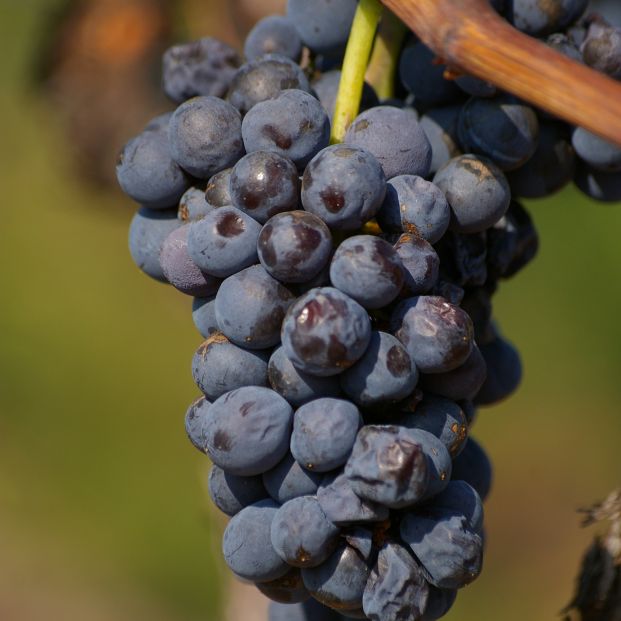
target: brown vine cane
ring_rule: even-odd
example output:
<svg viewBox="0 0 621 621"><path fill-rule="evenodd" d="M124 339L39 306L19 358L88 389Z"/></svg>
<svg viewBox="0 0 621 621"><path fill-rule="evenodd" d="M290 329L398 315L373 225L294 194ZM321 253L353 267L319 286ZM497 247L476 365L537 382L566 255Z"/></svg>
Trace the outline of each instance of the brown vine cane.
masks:
<svg viewBox="0 0 621 621"><path fill-rule="evenodd" d="M573 124L581 126L621 146L621 83L566 57L538 41L517 31L494 11L486 0L380 0L417 34L421 40L450 66L485 80Z"/></svg>

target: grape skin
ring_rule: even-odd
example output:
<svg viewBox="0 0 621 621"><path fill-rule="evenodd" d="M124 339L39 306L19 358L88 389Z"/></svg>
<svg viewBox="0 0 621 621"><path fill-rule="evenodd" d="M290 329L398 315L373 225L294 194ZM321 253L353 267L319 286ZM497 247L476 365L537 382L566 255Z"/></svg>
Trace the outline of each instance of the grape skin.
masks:
<svg viewBox="0 0 621 621"><path fill-rule="evenodd" d="M302 52L302 43L294 24L289 18L278 15L270 15L257 22L247 36L244 46L244 54L247 60L256 60L267 54L279 54L297 62Z"/></svg>

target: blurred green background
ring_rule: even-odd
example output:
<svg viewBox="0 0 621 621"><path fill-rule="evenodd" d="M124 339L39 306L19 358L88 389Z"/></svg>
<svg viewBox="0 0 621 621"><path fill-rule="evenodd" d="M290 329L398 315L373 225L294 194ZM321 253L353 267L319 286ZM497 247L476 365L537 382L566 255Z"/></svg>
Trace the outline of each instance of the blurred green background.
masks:
<svg viewBox="0 0 621 621"><path fill-rule="evenodd" d="M51 10L61 3L50 0L0 0L0 116L2 128L0 184L4 212L0 232L1 298L0 393L0 617L3 621L143 619L181 621L261 618L263 604L251 590L234 591L218 552L224 520L206 503L204 489L205 461L184 438L183 415L196 394L190 374L190 358L201 339L192 326L189 300L145 277L133 266L126 247L127 229L135 205L102 187L84 182L77 170L74 145L55 109L30 79ZM621 305L621 205L599 205L568 189L552 200L529 204L543 239L539 259L500 292L495 310L506 335L520 347L526 371L522 388L510 402L481 413L474 434L483 441L495 463L495 486L487 508L488 546L485 570L480 580L463 592L448 621L553 619L570 598L581 555L593 533L580 530L576 509L599 499L620 482ZM221 25L225 2L201 3L201 31L235 40L234 24ZM121 118L133 113L129 96L115 112ZM229 608L251 602L244 615Z"/></svg>

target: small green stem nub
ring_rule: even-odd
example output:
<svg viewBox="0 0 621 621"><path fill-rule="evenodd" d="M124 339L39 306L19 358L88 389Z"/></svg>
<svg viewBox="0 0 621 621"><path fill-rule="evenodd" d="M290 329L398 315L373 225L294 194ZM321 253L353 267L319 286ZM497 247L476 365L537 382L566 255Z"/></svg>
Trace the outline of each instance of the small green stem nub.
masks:
<svg viewBox="0 0 621 621"><path fill-rule="evenodd" d="M343 62L341 79L333 118L331 140L332 144L342 142L347 129L359 112L360 104L366 71L370 56L376 31L382 12L382 4L377 0L360 0L355 15Z"/></svg>
<svg viewBox="0 0 621 621"><path fill-rule="evenodd" d="M373 87L381 102L394 96L395 82L399 57L408 28L392 12L385 11L381 22L366 76L366 81Z"/></svg>

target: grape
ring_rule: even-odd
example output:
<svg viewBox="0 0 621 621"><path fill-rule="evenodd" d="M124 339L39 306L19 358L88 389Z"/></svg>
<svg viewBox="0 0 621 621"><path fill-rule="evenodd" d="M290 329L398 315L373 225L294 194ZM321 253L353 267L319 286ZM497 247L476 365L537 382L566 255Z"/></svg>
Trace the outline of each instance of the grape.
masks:
<svg viewBox="0 0 621 621"><path fill-rule="evenodd" d="M414 234L407 233L400 236L395 244L394 248L402 263L405 280L401 296L413 296L426 293L434 287L438 281L440 262L438 255L429 242Z"/></svg>
<svg viewBox="0 0 621 621"><path fill-rule="evenodd" d="M354 492L362 498L396 509L412 505L421 500L426 493L429 482L429 466L424 447L415 439L411 430L402 427L365 425L359 432L350 457L345 468L345 473Z"/></svg>
<svg viewBox="0 0 621 621"><path fill-rule="evenodd" d="M260 476L247 477L231 475L215 465L210 470L208 481L208 489L211 500L221 511L230 516L234 516L244 508L266 498L267 494Z"/></svg>
<svg viewBox="0 0 621 621"><path fill-rule="evenodd" d="M368 523L381 522L389 518L388 507L369 501L356 495L350 485L349 481L344 474L330 476L327 475L318 490L317 495L318 500L324 512L330 521L341 526L359 523Z"/></svg>
<svg viewBox="0 0 621 621"><path fill-rule="evenodd" d="M575 154L568 137L566 128L558 123L542 123L540 127L539 144L533 156L522 166L518 169L510 172L507 177L514 195L526 198L541 198L553 194L569 183L573 177L575 169Z"/></svg>
<svg viewBox="0 0 621 621"><path fill-rule="evenodd" d="M229 167L243 155L243 144L241 134L241 116L229 103L215 97L206 96L194 98L180 105L174 113L169 126L170 151L173 159L185 170L197 178L206 179Z"/></svg>
<svg viewBox="0 0 621 621"><path fill-rule="evenodd" d="M492 481L492 468L491 463L487 455L478 442L471 435L467 441L463 451L453 462L452 481L464 481L477 491L483 502L485 501L491 489Z"/></svg>
<svg viewBox="0 0 621 621"><path fill-rule="evenodd" d="M487 232L468 234L458 234L450 230L435 248L440 256L441 267L440 271L441 277L462 287L484 286L488 280L487 241Z"/></svg>
<svg viewBox="0 0 621 621"><path fill-rule="evenodd" d="M185 426L186 434L195 448L202 452L205 452L206 442L205 430L211 404L203 395L191 404L186 413L185 420Z"/></svg>
<svg viewBox="0 0 621 621"><path fill-rule="evenodd" d="M272 523L278 510L278 505L271 500L262 500L243 509L231 519L224 533L223 542L223 552L226 563L235 574L242 578L256 582L270 582L288 573L289 567L277 554L271 545L270 531Z"/></svg>
<svg viewBox="0 0 621 621"><path fill-rule="evenodd" d="M212 211L199 221L191 224L188 233L188 251L191 258L196 265L206 273L221 278L225 278L238 272L258 262L256 246L261 227L254 219L234 207L222 207Z"/></svg>
<svg viewBox="0 0 621 621"><path fill-rule="evenodd" d="M369 345L363 357L354 365L340 376L341 386L350 399L362 407L369 407L384 403L398 401L404 399L412 393L418 381L418 372L407 351L395 337L387 333L373 331Z"/></svg>
<svg viewBox="0 0 621 621"><path fill-rule="evenodd" d="M155 280L167 282L159 261L160 253L164 242L168 235L181 226L174 210L155 210L142 207L134 216L131 222L129 232L129 248L132 259L139 269Z"/></svg>
<svg viewBox="0 0 621 621"><path fill-rule="evenodd" d="M467 314L461 309L447 302L442 298L431 296L419 296L404 300L395 309L391 318L392 332L404 345L419 370L425 373L441 373L453 370L463 364L470 354L473 346L473 325Z"/></svg>
<svg viewBox="0 0 621 621"><path fill-rule="evenodd" d="M426 608L429 591L429 587L418 564L407 550L397 543L388 542L380 549L376 563L372 570L365 588L363 598L363 607L368 618L374 621L401 621L405 619L419 619Z"/></svg>
<svg viewBox="0 0 621 621"><path fill-rule="evenodd" d="M205 195L206 202L212 207L217 208L232 205L231 197L229 188L230 182L230 177L232 172L232 168L227 168L217 173L208 180Z"/></svg>
<svg viewBox="0 0 621 621"><path fill-rule="evenodd" d="M438 514L428 517L424 514L408 513L401 522L400 529L401 537L410 547L424 568L428 580L436 587L446 589L456 589L464 587L475 579L480 572L482 561L482 538L470 528L466 517L448 511L444 515Z"/></svg>
<svg viewBox="0 0 621 621"><path fill-rule="evenodd" d="M347 461L355 441L358 431L362 425L362 419L356 406L348 401L330 398L322 398L310 402L300 407L295 413L294 417L293 432L291 438L291 453L301 466L309 470L317 472L328 472L341 466Z"/></svg>
<svg viewBox="0 0 621 621"><path fill-rule="evenodd" d="M304 585L299 569L292 568L286 575L269 582L255 584L261 593L273 601L285 604L293 604L305 602L311 597Z"/></svg>
<svg viewBox="0 0 621 621"><path fill-rule="evenodd" d="M322 479L323 475L309 471L301 466L289 452L284 459L272 469L263 474L263 480L265 487L272 498L280 504L283 504L295 498L302 496L311 496L316 494Z"/></svg>
<svg viewBox="0 0 621 621"><path fill-rule="evenodd" d="M273 352L268 365L268 376L271 387L288 401L294 408L319 397L336 397L340 395L340 386L337 377L319 377L307 374L297 369L287 357L283 348L279 347Z"/></svg>
<svg viewBox="0 0 621 621"><path fill-rule="evenodd" d="M287 310L295 298L293 294L272 277L260 266L252 266L227 278L222 284L216 297L215 304L216 317L220 330L234 343L247 349L265 349L279 344L281 326Z"/></svg>
<svg viewBox="0 0 621 621"><path fill-rule="evenodd" d="M384 232L400 233L405 232L420 236L431 244L438 242L442 237L449 226L451 215L450 208L445 196L439 188L432 183L414 175L401 175L393 178L388 182L386 196L382 206L377 215L377 219Z"/></svg>
<svg viewBox="0 0 621 621"><path fill-rule="evenodd" d="M354 364L365 352L371 338L371 327L369 318L365 310L356 302L338 290L330 287L325 287L312 290L298 299L289 309L282 324L282 342L285 354L299 370L310 374L324 377L339 374Z"/></svg>
<svg viewBox="0 0 621 621"><path fill-rule="evenodd" d="M546 40L547 45L571 59L581 63L584 62L583 56L573 40L563 33L553 33Z"/></svg>
<svg viewBox="0 0 621 621"><path fill-rule="evenodd" d="M354 527L345 532L343 536L347 543L357 551L365 561L370 561L373 553L374 544L373 541L373 532L365 528L358 527Z"/></svg>
<svg viewBox="0 0 621 621"><path fill-rule="evenodd" d="M316 498L312 496L301 496L287 502L281 506L272 522L271 529L272 545L281 558L292 566L301 568L318 566L326 560L336 547L340 529L327 519Z"/></svg>
<svg viewBox="0 0 621 621"><path fill-rule="evenodd" d="M457 590L439 589L431 585L430 586L427 608L419 621L436 621L446 615L452 607L457 597Z"/></svg>
<svg viewBox="0 0 621 621"><path fill-rule="evenodd" d="M163 57L163 88L166 94L176 103L181 103L193 97L201 95L220 97L224 96L235 73L240 64L240 60L235 50L228 45L216 39L209 37L205 37L196 41L171 47L165 53Z"/></svg>
<svg viewBox="0 0 621 621"><path fill-rule="evenodd" d="M125 193L144 207L159 209L175 207L190 184L189 180L173 158L166 130L150 130L144 132L131 140L124 146L118 158L116 169L117 180Z"/></svg>
<svg viewBox="0 0 621 621"><path fill-rule="evenodd" d="M621 172L621 148L614 144L578 126L574 131L572 137L572 143L577 155L591 167L602 172Z"/></svg>
<svg viewBox="0 0 621 621"><path fill-rule="evenodd" d="M258 255L262 265L274 278L286 283L304 283L316 277L328 263L332 252L332 237L329 229L319 217L304 211L298 210L280 214L271 218L262 229L258 239Z"/></svg>
<svg viewBox="0 0 621 621"><path fill-rule="evenodd" d="M359 609L362 605L362 599L365 586L370 573L370 567L358 554L355 549L342 543L327 561L317 567L302 569L302 577L305 585L309 592L320 602L338 610L345 610Z"/></svg>
<svg viewBox="0 0 621 621"><path fill-rule="evenodd" d="M274 54L270 54L245 64L238 70L233 79L227 96L230 103L234 106L244 115L254 106L259 103L276 97L283 91L289 89L297 89L310 92L310 85L302 69L294 62L285 56Z"/></svg>
<svg viewBox="0 0 621 621"><path fill-rule="evenodd" d="M457 403L445 398L426 395L422 402L417 406L415 412L404 417L400 422L404 426L414 429L421 429L434 435L445 445L453 458L462 451L468 436L468 427L465 415Z"/></svg>
<svg viewBox="0 0 621 621"><path fill-rule="evenodd" d="M222 395L209 407L209 416L205 426L205 433L207 453L214 463L233 475L250 476L261 474L273 468L287 453L293 415L291 408L287 402L275 392L267 388L251 386L246 386Z"/></svg>
<svg viewBox="0 0 621 621"><path fill-rule="evenodd" d="M487 377L482 387L476 396L475 403L479 405L492 405L506 398L514 392L520 384L522 376L522 370L520 358L516 349L507 341L499 337L494 340L481 346L481 352L487 365Z"/></svg>
<svg viewBox="0 0 621 621"><path fill-rule="evenodd" d="M507 14L510 21L516 28L530 35L541 36L562 30L580 17L587 7L588 0L552 0L542 3L538 0L508 0Z"/></svg>
<svg viewBox="0 0 621 621"><path fill-rule="evenodd" d="M207 338L219 330L218 329L215 313L215 294L207 297L194 298L192 306L192 316L195 326L204 338Z"/></svg>
<svg viewBox="0 0 621 621"><path fill-rule="evenodd" d="M303 603L292 605L273 603L270 604L268 616L268 621L339 621L340 617L336 612L325 606L313 599L309 599Z"/></svg>
<svg viewBox="0 0 621 621"><path fill-rule="evenodd" d="M462 365L451 371L445 373L422 375L421 380L421 385L424 390L455 401L466 399L473 399L479 392L485 381L487 374L487 366L479 348L474 344L470 355Z"/></svg>
<svg viewBox="0 0 621 621"><path fill-rule="evenodd" d="M463 91L470 96L483 98L494 97L497 92L496 86L483 80L470 75L460 75L455 80L455 84Z"/></svg>
<svg viewBox="0 0 621 621"><path fill-rule="evenodd" d="M201 271L190 258L187 246L187 240L190 225L186 224L172 231L163 242L159 259L162 271L165 277L176 289L185 294L197 297L205 297L214 294L218 289L221 281L214 277Z"/></svg>
<svg viewBox="0 0 621 621"><path fill-rule="evenodd" d="M328 115L330 121L332 121L341 78L341 70L332 70L322 74L312 82L312 88ZM363 92L361 97L360 110L363 111L373 107L379 105L379 100L373 88L366 82L363 84Z"/></svg>
<svg viewBox="0 0 621 621"><path fill-rule="evenodd" d="M581 46L581 50L585 63L591 67L610 76L615 79L621 80L621 29L616 27L612 27L603 20L599 19L594 19L590 23L586 37Z"/></svg>
<svg viewBox="0 0 621 621"><path fill-rule="evenodd" d="M302 43L294 24L289 18L278 15L270 15L257 22L247 36L244 46L244 55L249 60L255 60L267 54L278 54L297 62L302 52Z"/></svg>
<svg viewBox="0 0 621 621"><path fill-rule="evenodd" d="M342 51L347 41L357 4L356 0L339 0L337 9L330 0L287 0L287 15L293 22L305 45L315 52L323 54L334 54Z"/></svg>
<svg viewBox="0 0 621 621"><path fill-rule="evenodd" d="M414 428L416 429L407 429L410 438L421 446L425 452L428 460L428 470L429 476L427 489L425 494L423 500L430 498L442 492L447 486L451 478L452 472L452 466L451 455L444 442L435 435L423 429Z"/></svg>
<svg viewBox="0 0 621 621"><path fill-rule="evenodd" d="M344 143L359 147L373 154L381 165L387 180L399 175L417 175L425 178L429 173L432 155L431 146L422 128L418 122L414 112L390 106L379 106L363 112L356 118L346 132Z"/></svg>
<svg viewBox="0 0 621 621"><path fill-rule="evenodd" d="M462 109L459 119L458 132L461 145L465 151L478 154L490 158L501 170L513 170L520 167L530 159L537 148L539 133L539 126L537 116L534 110L510 96L502 96L491 99L472 98Z"/></svg>
<svg viewBox="0 0 621 621"><path fill-rule="evenodd" d="M213 210L213 207L206 201L205 192L199 188L195 187L190 187L183 195L180 200L178 210L178 217L182 222L186 223L200 220Z"/></svg>
<svg viewBox="0 0 621 621"><path fill-rule="evenodd" d="M460 233L473 233L483 231L491 226L503 216L510 204L510 190L506 178L500 169L490 160L475 155L468 154L452 159L435 174L433 181L444 193L452 210L451 228Z"/></svg>
<svg viewBox="0 0 621 621"><path fill-rule="evenodd" d="M461 147L459 143L457 127L462 104L429 109L420 119L420 123L430 143L432 150L432 159L430 167L430 173L435 173L450 160L462 154Z"/></svg>
<svg viewBox="0 0 621 621"><path fill-rule="evenodd" d="M283 91L272 99L256 104L246 115L242 124L242 134L245 147L248 152L263 150L277 153L292 160L301 172L315 155L329 144L330 132L330 121L325 111L317 99L303 90L290 89Z"/></svg>
<svg viewBox="0 0 621 621"><path fill-rule="evenodd" d="M245 156L237 162L233 169L230 179L230 191L232 204L262 224L276 214L294 209L298 206L299 196L299 181L296 168L290 160L278 154L265 151L256 151ZM256 240L252 245L255 250Z"/></svg>
<svg viewBox="0 0 621 621"><path fill-rule="evenodd" d="M330 276L333 286L349 296L367 309L376 309L385 306L394 300L401 290L404 280L403 266L397 253L390 244L380 238L369 235L358 235L347 239L338 247L332 259L330 270Z"/></svg>
<svg viewBox="0 0 621 621"><path fill-rule="evenodd" d="M446 65L435 63L435 54L420 41L407 47L401 55L399 67L399 75L402 83L406 90L415 96L417 106L429 107L452 103L461 96L461 90L451 81L444 78Z"/></svg>
<svg viewBox="0 0 621 621"><path fill-rule="evenodd" d="M586 195L596 200L604 202L614 202L621 201L621 174L617 173L607 173L596 170L585 164L580 164L577 168L574 179L577 187Z"/></svg>
<svg viewBox="0 0 621 621"><path fill-rule="evenodd" d="M213 400L230 391L245 386L267 386L267 371L268 353L264 352L245 350L233 344L221 332L216 332L207 339L197 350L192 360L192 375L195 382L208 399Z"/></svg>
<svg viewBox="0 0 621 621"><path fill-rule="evenodd" d="M476 532L482 532L484 514L483 504L479 495L473 487L466 482L457 480L459 481L451 481L443 492L433 498L428 508L431 507L432 511L449 512L454 512L465 516L471 529Z"/></svg>
<svg viewBox="0 0 621 621"><path fill-rule="evenodd" d="M171 117L172 119L173 112L166 112L155 117L148 122L143 131L156 131L167 130Z"/></svg>
<svg viewBox="0 0 621 621"><path fill-rule="evenodd" d="M379 163L373 155L359 148L345 145L334 145L319 152L308 165L304 173L302 183L302 204L306 210L320 217L329 226L334 229L355 230L375 215L383 202L386 190L385 176Z"/></svg>

